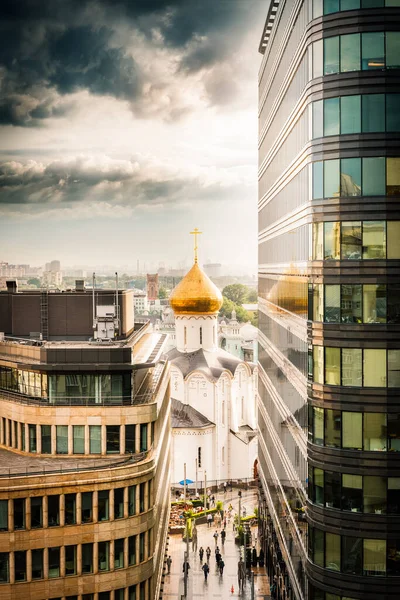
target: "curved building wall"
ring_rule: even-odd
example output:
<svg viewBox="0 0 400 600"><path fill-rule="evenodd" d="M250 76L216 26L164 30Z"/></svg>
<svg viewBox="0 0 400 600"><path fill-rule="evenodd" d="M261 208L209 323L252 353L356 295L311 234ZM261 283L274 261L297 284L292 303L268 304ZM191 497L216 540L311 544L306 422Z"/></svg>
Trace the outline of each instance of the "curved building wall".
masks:
<svg viewBox="0 0 400 600"><path fill-rule="evenodd" d="M259 418L260 426L260 510L264 518L262 529L269 573L277 577L278 597L318 600L397 598L400 581L400 406L399 402L400 342L400 3L392 0L313 0L295 3L276 0L263 34L263 59L260 71L259 268L260 338ZM288 429L298 448L283 443L280 452L277 440L284 441ZM307 475L302 479L301 460L307 461ZM308 426L304 427L304 412L308 406Z"/></svg>

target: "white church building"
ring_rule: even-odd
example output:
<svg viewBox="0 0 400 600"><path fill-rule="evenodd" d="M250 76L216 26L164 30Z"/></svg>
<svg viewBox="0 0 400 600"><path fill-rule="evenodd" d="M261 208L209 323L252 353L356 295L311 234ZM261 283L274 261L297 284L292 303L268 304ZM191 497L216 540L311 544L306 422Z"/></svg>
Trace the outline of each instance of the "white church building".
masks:
<svg viewBox="0 0 400 600"><path fill-rule="evenodd" d="M218 347L218 329L217 316L222 303L221 293L199 266L196 254L194 265L170 295L170 304L175 314L176 346L167 353L171 368L172 462L171 483L177 483L183 479L185 462L187 478L196 481L196 468L199 482L204 481L205 471L208 483L214 480L226 481L253 477L257 456L256 420L257 410L256 392L257 388L257 370L255 366L238 358Z"/></svg>

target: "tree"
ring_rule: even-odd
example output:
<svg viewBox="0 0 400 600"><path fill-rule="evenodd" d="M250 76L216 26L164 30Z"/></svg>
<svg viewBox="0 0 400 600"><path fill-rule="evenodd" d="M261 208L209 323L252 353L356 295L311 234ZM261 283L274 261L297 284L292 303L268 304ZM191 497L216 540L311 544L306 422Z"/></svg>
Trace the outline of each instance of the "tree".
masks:
<svg viewBox="0 0 400 600"><path fill-rule="evenodd" d="M166 288L161 286L159 289L158 299L163 299L167 298L167 292Z"/></svg>
<svg viewBox="0 0 400 600"><path fill-rule="evenodd" d="M222 292L223 296L224 296L236 304L242 305L245 301L247 297L248 293L248 289L245 285L238 283L232 284L225 287Z"/></svg>
<svg viewBox="0 0 400 600"><path fill-rule="evenodd" d="M223 317L231 318L232 311L236 309L236 305L230 300L227 297L223 296L223 304L220 310L219 314L222 318Z"/></svg>
<svg viewBox="0 0 400 600"><path fill-rule="evenodd" d="M246 301L249 303L257 303L258 299L258 293L256 289L248 288L248 291Z"/></svg>
<svg viewBox="0 0 400 600"><path fill-rule="evenodd" d="M40 280L37 278L32 278L27 281L28 285L34 286L36 287L40 287Z"/></svg>

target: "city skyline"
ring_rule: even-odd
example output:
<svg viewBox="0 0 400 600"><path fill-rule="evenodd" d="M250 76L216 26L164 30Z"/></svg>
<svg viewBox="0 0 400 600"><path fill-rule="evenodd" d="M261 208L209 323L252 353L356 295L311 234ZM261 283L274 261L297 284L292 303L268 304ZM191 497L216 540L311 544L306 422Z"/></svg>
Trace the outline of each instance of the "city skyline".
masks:
<svg viewBox="0 0 400 600"><path fill-rule="evenodd" d="M127 263L163 261L173 263L190 260L191 247L183 235L195 226L204 230L202 256L215 262L231 264L233 255L238 265L256 268L257 92L255 83L260 59L255 50L260 31L261 0L212 2L179 1L111 2L107 0L54 2L44 5L34 0L21 0L1 6L3 44L0 53L3 95L0 105L0 221L0 260L43 264L54 254L65 264L112 264L123 255L132 257Z"/></svg>

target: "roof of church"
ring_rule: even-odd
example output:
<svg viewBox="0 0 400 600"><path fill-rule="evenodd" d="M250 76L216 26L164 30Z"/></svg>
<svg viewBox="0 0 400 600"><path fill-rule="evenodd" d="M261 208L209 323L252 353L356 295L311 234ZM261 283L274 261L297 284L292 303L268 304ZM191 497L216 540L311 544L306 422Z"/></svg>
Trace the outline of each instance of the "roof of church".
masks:
<svg viewBox="0 0 400 600"><path fill-rule="evenodd" d="M244 425L239 427L238 431L234 432L231 428L230 432L233 434L239 439L243 442L247 444L256 436L256 431L249 426L248 425Z"/></svg>
<svg viewBox="0 0 400 600"><path fill-rule="evenodd" d="M170 362L179 368L184 377L193 371L197 370L202 372L210 378L218 379L224 371L228 370L234 375L237 366L245 362L230 353L220 348L214 351L208 351L201 348L195 352L185 353L174 348L167 352L167 357ZM254 365L250 363L246 363L253 369Z"/></svg>
<svg viewBox="0 0 400 600"><path fill-rule="evenodd" d="M202 428L211 425L216 425L210 421L198 411L191 406L183 403L176 399L171 398L171 420L172 428Z"/></svg>

